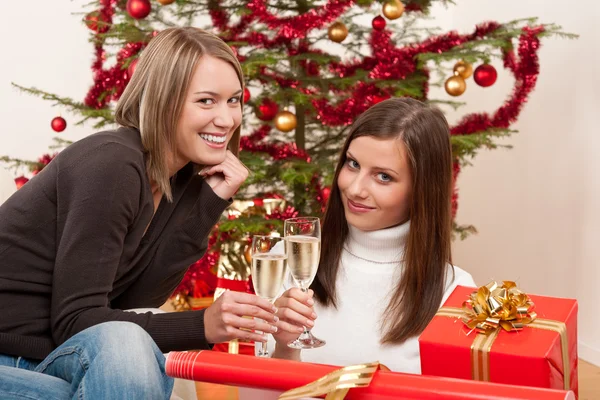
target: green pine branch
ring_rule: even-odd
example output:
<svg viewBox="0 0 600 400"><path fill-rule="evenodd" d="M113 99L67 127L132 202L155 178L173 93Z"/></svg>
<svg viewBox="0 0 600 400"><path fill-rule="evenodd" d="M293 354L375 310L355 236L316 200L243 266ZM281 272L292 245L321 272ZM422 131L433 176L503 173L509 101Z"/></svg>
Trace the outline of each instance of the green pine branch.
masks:
<svg viewBox="0 0 600 400"><path fill-rule="evenodd" d="M454 159L458 159L461 165L470 165L469 159L472 159L476 155L478 150L482 148L489 149L505 148L509 149L513 146L496 143L496 139L507 137L518 131L513 130L496 128L465 135L451 135L451 141Z"/></svg>
<svg viewBox="0 0 600 400"><path fill-rule="evenodd" d="M101 128L107 125L114 124L114 117L111 109L96 109L86 106L84 103L75 101L68 97L63 97L32 87L28 88L14 83L11 84L21 91L35 96L40 97L44 100L48 100L54 103L52 106L60 106L75 114L80 113L84 118L77 122L76 125L82 125L89 120L99 120L92 126L96 129Z"/></svg>
<svg viewBox="0 0 600 400"><path fill-rule="evenodd" d="M472 225L460 225L455 222L453 222L452 231L453 240L456 240L457 236L461 240L465 240L469 235L478 233L477 229Z"/></svg>

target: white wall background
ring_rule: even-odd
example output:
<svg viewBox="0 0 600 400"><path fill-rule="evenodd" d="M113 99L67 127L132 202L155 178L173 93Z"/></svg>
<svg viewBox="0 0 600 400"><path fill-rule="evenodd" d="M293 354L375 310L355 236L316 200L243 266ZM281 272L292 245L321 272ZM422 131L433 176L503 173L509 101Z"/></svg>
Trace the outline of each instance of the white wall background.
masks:
<svg viewBox="0 0 600 400"><path fill-rule="evenodd" d="M553 38L543 40L540 56L541 72L536 88L515 127L521 132L506 141L515 147L511 150L485 151L479 154L472 167L465 168L460 177L460 197L459 222L474 224L480 233L454 245L454 263L472 272L479 285L492 280L516 279L522 288L532 293L577 298L580 304L579 321L580 356L600 366L600 322L595 307L600 303L600 277L597 244L600 240L600 156L600 141L595 118L600 110L600 30L597 26L600 18L600 4L591 0L568 2L553 0L456 0L458 5L434 8L435 24L445 30L456 29L463 33L470 32L475 24L490 20L501 22L523 17L538 16L542 22L554 22L563 26L564 30L582 35L577 41ZM18 1L6 2L1 13L0 35L4 40L2 61L0 65L0 119L3 128L0 137L0 155L33 159L48 151L54 133L50 127L50 120L59 113L68 120L69 126L62 136L73 141L92 132L91 126L75 127L77 118L43 100L19 92L11 87L10 82L36 87L81 101L92 82L90 69L93 53L86 28L77 14L88 0L56 1L37 0L26 4ZM499 74L498 83L484 90L469 80L467 92L459 99L469 103L457 113L449 115L452 122L468 111L494 111L507 97L512 87L512 77L496 63ZM448 98L443 91L433 90L430 96Z"/></svg>

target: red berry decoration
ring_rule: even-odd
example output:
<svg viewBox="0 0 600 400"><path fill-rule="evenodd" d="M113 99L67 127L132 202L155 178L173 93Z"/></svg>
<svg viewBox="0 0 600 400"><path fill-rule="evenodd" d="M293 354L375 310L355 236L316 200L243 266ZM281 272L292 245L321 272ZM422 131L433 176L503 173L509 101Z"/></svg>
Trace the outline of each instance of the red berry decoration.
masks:
<svg viewBox="0 0 600 400"><path fill-rule="evenodd" d="M51 122L51 126L53 130L57 132L61 132L65 130L67 125L67 124L64 118L60 117L55 117Z"/></svg>
<svg viewBox="0 0 600 400"><path fill-rule="evenodd" d="M480 86L484 87L488 87L494 84L497 78L497 71L492 65L488 64L484 64L477 67L474 72L473 77L474 81Z"/></svg>
<svg viewBox="0 0 600 400"><path fill-rule="evenodd" d="M251 94L248 88L244 88L243 101L245 103L247 103L251 97Z"/></svg>

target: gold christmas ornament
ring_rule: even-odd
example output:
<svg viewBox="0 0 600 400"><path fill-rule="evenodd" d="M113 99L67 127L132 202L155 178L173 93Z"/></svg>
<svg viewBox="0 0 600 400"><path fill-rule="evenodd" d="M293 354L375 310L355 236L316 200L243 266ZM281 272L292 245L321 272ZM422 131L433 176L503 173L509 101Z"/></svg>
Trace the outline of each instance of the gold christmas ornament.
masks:
<svg viewBox="0 0 600 400"><path fill-rule="evenodd" d="M289 111L285 110L280 112L276 115L274 119L276 128L283 132L287 132L291 131L296 128L297 124L297 120L296 115Z"/></svg>
<svg viewBox="0 0 600 400"><path fill-rule="evenodd" d="M401 17L404 12L404 7L403 3L399 0L387 0L383 6L382 11L383 15L390 20L393 20Z"/></svg>
<svg viewBox="0 0 600 400"><path fill-rule="evenodd" d="M330 26L328 30L328 35L329 39L337 43L341 43L348 35L348 30L345 24L339 21L337 21Z"/></svg>
<svg viewBox="0 0 600 400"><path fill-rule="evenodd" d="M466 88L466 83L464 79L457 73L457 74L447 79L445 83L445 89L448 94L452 96L460 96L465 92Z"/></svg>
<svg viewBox="0 0 600 400"><path fill-rule="evenodd" d="M156 0L162 5L167 5L171 4L175 2L175 0Z"/></svg>
<svg viewBox="0 0 600 400"><path fill-rule="evenodd" d="M473 68L471 64L462 60L460 60L454 65L454 69L453 70L455 74L458 73L463 79L467 79L472 76L473 70Z"/></svg>

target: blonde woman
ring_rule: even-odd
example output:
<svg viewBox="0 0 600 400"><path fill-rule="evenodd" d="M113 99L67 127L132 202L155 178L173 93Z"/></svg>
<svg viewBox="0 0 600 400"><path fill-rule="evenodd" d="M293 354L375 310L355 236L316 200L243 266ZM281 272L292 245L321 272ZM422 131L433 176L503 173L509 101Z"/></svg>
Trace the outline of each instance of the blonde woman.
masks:
<svg viewBox="0 0 600 400"><path fill-rule="evenodd" d="M142 53L136 71L116 107L118 129L93 134L69 146L0 208L0 303L3 309L0 321L0 398L35 398L150 399L169 398L174 381L164 374L164 352L200 348L237 338L264 341L265 337L247 330L274 332L274 306L256 296L228 291L205 311L153 314L122 311L137 308L155 308L163 304L183 277L188 266L206 251L208 234L248 173L237 157L244 85L241 68L232 50L217 37L197 28L168 28L157 35ZM254 315L268 322L256 323L241 315Z"/></svg>

